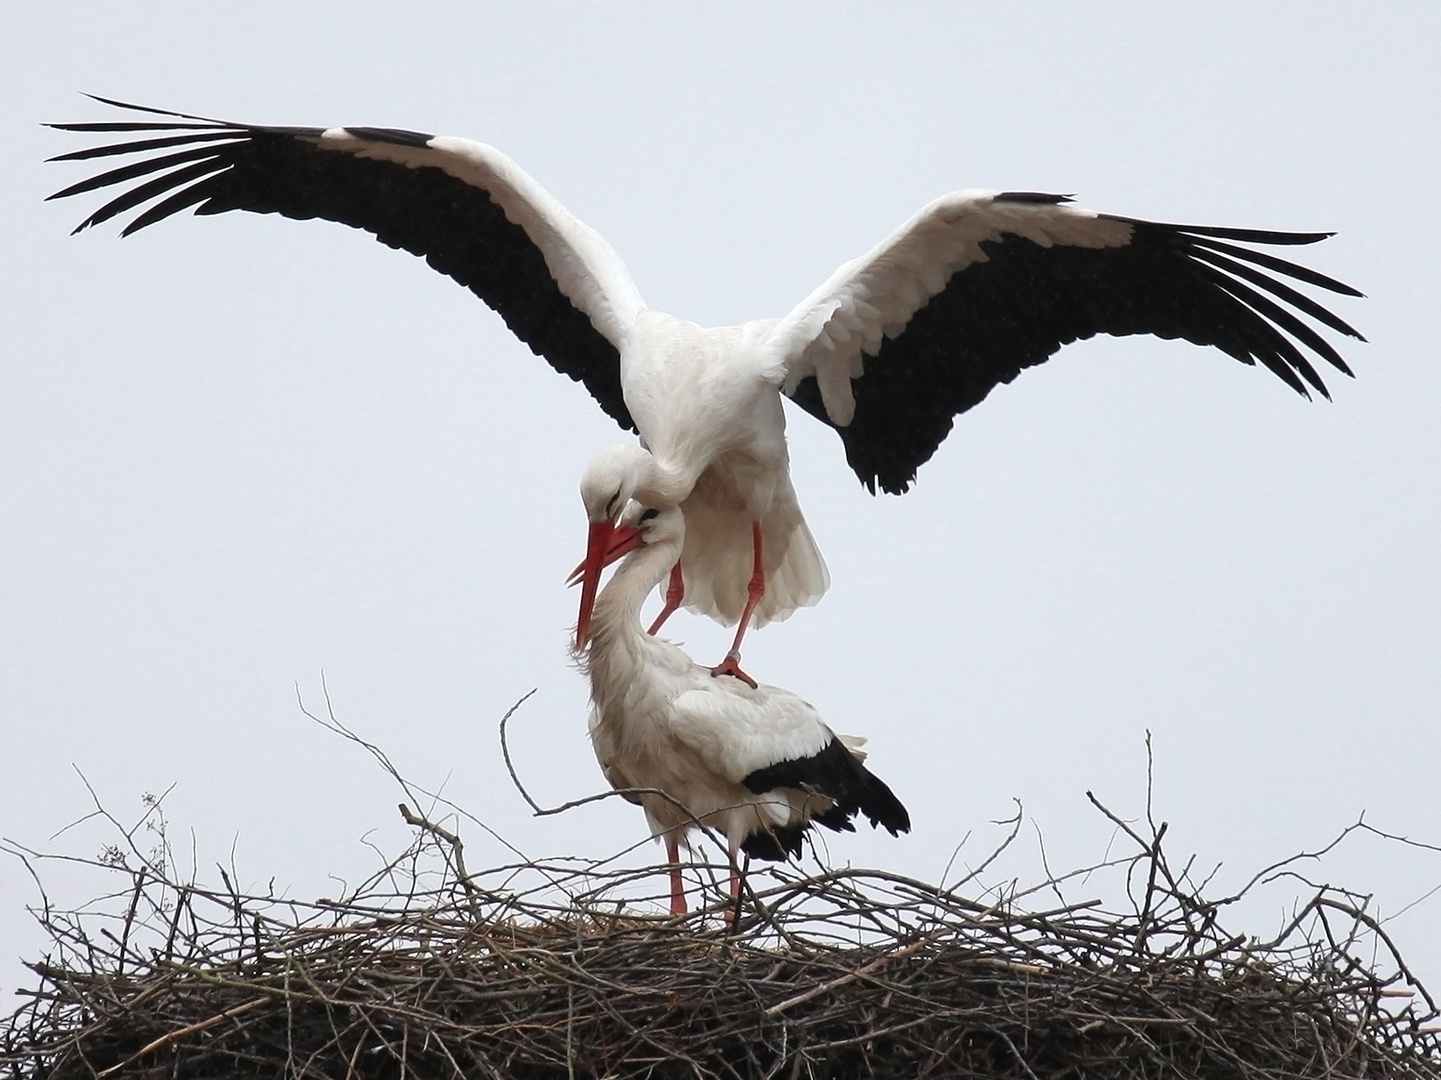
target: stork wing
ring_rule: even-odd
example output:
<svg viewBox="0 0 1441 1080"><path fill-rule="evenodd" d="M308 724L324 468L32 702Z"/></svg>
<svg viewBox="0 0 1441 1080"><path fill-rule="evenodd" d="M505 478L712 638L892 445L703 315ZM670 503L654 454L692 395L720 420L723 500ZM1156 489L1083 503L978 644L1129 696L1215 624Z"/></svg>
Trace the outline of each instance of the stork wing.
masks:
<svg viewBox="0 0 1441 1080"><path fill-rule="evenodd" d="M778 763L808 759L820 753L836 738L811 705L789 691L765 685L757 690L729 685L732 680L713 678L707 670L693 667L696 677L706 681L677 695L671 706L668 734L689 748L714 771L732 783L743 783L747 776Z"/></svg>
<svg viewBox="0 0 1441 1080"><path fill-rule="evenodd" d="M65 154L51 160L84 160L139 154L139 159L65 188L49 198L62 198L117 185L125 189L79 225L78 232L156 199L121 230L124 236L188 208L201 215L243 210L301 219L322 218L365 230L387 245L421 255L434 268L466 286L500 315L512 332L559 371L583 383L605 411L624 427L635 427L620 391L619 347L643 302L624 264L598 234L580 222L504 155L483 143L392 129L268 127L219 121L96 98L107 105L172 119L49 125L65 131L151 134Z"/></svg>
<svg viewBox="0 0 1441 1080"><path fill-rule="evenodd" d="M1272 274L1355 297L1361 293L1315 271L1235 243L1296 245L1314 243L1330 235L1160 224L1107 215L1068 206L1069 197L1034 193L960 192L937 200L866 256L846 264L777 325L770 340L787 363L786 391L808 412L839 430L850 465L868 488L903 493L949 432L955 416L982 401L995 386L1048 359L1065 344L1097 335L1151 334L1216 347L1246 364L1260 362L1306 397L1307 385L1330 397L1302 346L1346 374L1352 374L1340 355L1297 311L1341 333L1362 339L1350 325Z"/></svg>
<svg viewBox="0 0 1441 1080"><path fill-rule="evenodd" d="M887 785L865 768L853 744L865 741L835 735L810 704L786 690L768 686L744 690L692 668L711 682L677 695L672 705L668 733L689 747L714 771L758 794L788 787L835 800L837 813L815 819L834 829L851 830L848 819L860 810L875 825L884 825L893 835L910 830L909 814Z"/></svg>

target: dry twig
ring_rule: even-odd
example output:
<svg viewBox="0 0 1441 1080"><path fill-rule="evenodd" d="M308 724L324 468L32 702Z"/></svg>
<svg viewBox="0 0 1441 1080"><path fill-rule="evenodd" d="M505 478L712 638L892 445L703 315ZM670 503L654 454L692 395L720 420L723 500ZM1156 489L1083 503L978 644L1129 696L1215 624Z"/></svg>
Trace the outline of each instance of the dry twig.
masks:
<svg viewBox="0 0 1441 1080"><path fill-rule="evenodd" d="M1165 857L1160 823L1146 836L1096 803L1137 845L1132 856L1109 863L1137 885L1133 906L1115 912L1094 899L1028 913L1010 892L983 902L893 873L840 868L805 877L788 865L753 875L763 915L749 917L735 935L705 914L683 921L657 915L655 870L524 862L468 874L456 834L411 811L417 846L350 896L309 904L175 882L149 864L128 870L112 911L38 912L52 936L52 956L33 966L40 983L0 1032L0 1065L11 1080L330 1076L355 1080L448 1080L452 1077L891 1077L1142 1078L1441 1077L1437 1009L1396 955L1379 971L1370 952L1390 945L1377 922L1344 894L1324 889L1271 941L1260 943L1220 929L1218 905L1188 891Z"/></svg>

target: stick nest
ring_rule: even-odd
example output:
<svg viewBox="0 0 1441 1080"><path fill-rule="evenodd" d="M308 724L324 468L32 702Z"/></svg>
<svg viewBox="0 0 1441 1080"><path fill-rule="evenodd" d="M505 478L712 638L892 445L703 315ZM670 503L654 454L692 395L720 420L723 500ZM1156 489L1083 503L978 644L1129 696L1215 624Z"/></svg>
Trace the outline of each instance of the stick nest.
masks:
<svg viewBox="0 0 1441 1080"><path fill-rule="evenodd" d="M164 858L137 861L115 847L101 859L127 886L80 912L40 911L53 954L33 967L41 982L0 1032L0 1067L14 1080L101 1078L303 1077L449 1080L453 1077L1047 1077L1441 1077L1436 1009L1358 898L1323 887L1267 942L1221 930L1217 915L1245 893L1208 902L1161 851L1164 824L1145 838L1114 816L1136 853L1022 890L987 890L983 899L882 872L846 869L807 876L791 865L751 876L741 926L729 931L719 905L679 920L651 915L659 873L597 864L527 862L477 874L466 873L459 838L402 808L418 832L411 851L341 901L304 902L238 893L225 873L222 890L175 882ZM1126 881L1124 910L1107 910L1099 901L1065 902L1064 887L1109 868Z"/></svg>

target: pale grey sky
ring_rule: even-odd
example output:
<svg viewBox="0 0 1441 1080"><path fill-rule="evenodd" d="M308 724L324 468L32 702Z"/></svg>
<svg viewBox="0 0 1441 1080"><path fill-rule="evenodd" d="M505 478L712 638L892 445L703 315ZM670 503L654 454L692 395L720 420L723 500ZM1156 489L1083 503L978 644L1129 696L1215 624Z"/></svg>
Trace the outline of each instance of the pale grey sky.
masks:
<svg viewBox="0 0 1441 1080"><path fill-rule="evenodd" d="M966 186L1065 191L1094 209L1171 221L1339 232L1299 257L1369 294L1333 306L1371 339L1343 347L1359 378L1329 377L1335 402L1304 402L1270 374L1179 343L1104 339L1069 349L967 414L905 498L871 498L855 483L833 435L798 412L790 420L796 485L835 582L823 604L748 638L747 669L812 700L836 729L871 737L871 763L911 808L913 835L839 837L831 857L935 879L968 830L977 851L1018 797L1044 834L1053 867L1093 861L1111 838L1084 791L1133 816L1145 806L1144 730L1156 739L1156 805L1173 851L1224 864L1221 887L1330 836L1364 810L1376 826L1441 843L1437 553L1441 388L1437 279L1441 16L1433 5L527 4L503 13L460 4L154 4L6 4L0 14L0 221L9 257L0 264L0 635L0 834L34 847L93 855L105 838L97 827L49 837L90 807L76 768L119 813L174 783L168 813L207 866L234 858L245 884L314 896L361 876L405 837L390 783L365 756L300 716L293 686L318 703L323 670L340 717L531 854L605 854L645 834L640 813L620 803L536 821L508 785L497 752L496 721L525 690L540 689L514 722L513 749L538 798L553 803L604 787L585 737L585 688L565 654L576 597L561 584L585 544L576 481L591 453L620 435L585 394L528 353L474 297L413 259L338 226L237 215L171 221L122 242L113 227L68 237L94 200L40 201L86 168L41 163L82 143L39 122L112 118L76 90L243 121L401 126L486 140L509 154L624 256L650 305L708 324L779 314L935 196ZM1361 840L1334 854L1317 875L1374 894L1384 916L1441 884L1441 857ZM40 943L23 909L36 895L22 867L0 858L0 990L13 987ZM1422 976L1441 984L1436 897L1389 925ZM671 627L702 658L723 652L725 632L687 615ZM95 882L54 869L53 893L77 901ZM505 857L479 833L466 835L475 866ZM1010 872L1040 877L1033 845Z"/></svg>

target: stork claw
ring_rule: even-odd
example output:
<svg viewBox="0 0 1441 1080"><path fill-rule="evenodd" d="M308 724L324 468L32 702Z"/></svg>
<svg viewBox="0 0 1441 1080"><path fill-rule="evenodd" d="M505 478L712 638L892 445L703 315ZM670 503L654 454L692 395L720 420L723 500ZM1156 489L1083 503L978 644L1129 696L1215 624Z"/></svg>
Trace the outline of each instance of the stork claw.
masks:
<svg viewBox="0 0 1441 1080"><path fill-rule="evenodd" d="M739 656L734 651L728 654L723 661L711 670L712 677L727 675L735 677L754 689L758 688L756 681L743 671L739 664Z"/></svg>

